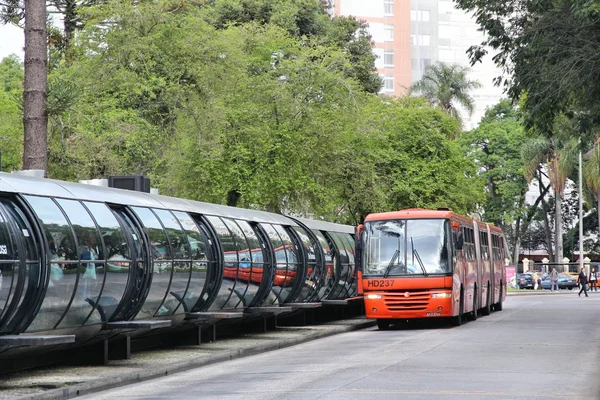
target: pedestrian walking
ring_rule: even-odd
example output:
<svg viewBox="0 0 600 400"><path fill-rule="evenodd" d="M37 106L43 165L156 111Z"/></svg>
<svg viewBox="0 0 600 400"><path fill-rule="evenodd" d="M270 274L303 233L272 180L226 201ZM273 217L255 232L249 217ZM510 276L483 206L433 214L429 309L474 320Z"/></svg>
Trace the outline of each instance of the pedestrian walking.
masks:
<svg viewBox="0 0 600 400"><path fill-rule="evenodd" d="M597 288L598 274L595 270L595 268L592 268L589 278L590 287L590 291L597 291Z"/></svg>
<svg viewBox="0 0 600 400"><path fill-rule="evenodd" d="M551 291L558 291L558 286L557 284L559 275L557 270L555 269L557 268L553 268L552 272L550 274Z"/></svg>
<svg viewBox="0 0 600 400"><path fill-rule="evenodd" d="M582 268L581 271L578 276L578 282L581 286L581 289L578 295L580 298L581 293L583 292L585 293L585 297L589 297L587 293L588 285L588 280L587 276L585 272L585 268Z"/></svg>

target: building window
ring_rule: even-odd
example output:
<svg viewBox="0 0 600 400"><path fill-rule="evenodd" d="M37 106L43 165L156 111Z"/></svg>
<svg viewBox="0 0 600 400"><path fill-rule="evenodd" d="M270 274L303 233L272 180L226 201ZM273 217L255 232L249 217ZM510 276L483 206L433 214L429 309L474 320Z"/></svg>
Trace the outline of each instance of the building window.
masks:
<svg viewBox="0 0 600 400"><path fill-rule="evenodd" d="M411 37L412 45L417 46L430 46L430 35L411 35Z"/></svg>
<svg viewBox="0 0 600 400"><path fill-rule="evenodd" d="M411 10L411 21L421 21L426 22L430 20L430 11L428 10Z"/></svg>
<svg viewBox="0 0 600 400"><path fill-rule="evenodd" d="M421 59L419 60L420 64L420 69L423 70L427 67L431 65L431 59Z"/></svg>
<svg viewBox="0 0 600 400"><path fill-rule="evenodd" d="M384 25L384 40L387 41L394 41L394 26L392 25Z"/></svg>
<svg viewBox="0 0 600 400"><path fill-rule="evenodd" d="M384 75L383 82L383 87L384 91L394 91L394 76L392 75Z"/></svg>
<svg viewBox="0 0 600 400"><path fill-rule="evenodd" d="M394 0L383 0L384 8L384 15L387 16L393 16L394 14Z"/></svg>
<svg viewBox="0 0 600 400"><path fill-rule="evenodd" d="M385 50L384 51L384 67L393 67L394 65L394 53L393 49L387 49Z"/></svg>

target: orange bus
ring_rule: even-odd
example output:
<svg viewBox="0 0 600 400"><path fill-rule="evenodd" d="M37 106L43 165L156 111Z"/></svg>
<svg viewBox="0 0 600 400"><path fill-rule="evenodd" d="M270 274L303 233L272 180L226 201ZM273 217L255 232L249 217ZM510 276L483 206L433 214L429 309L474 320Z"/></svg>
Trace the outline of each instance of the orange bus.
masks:
<svg viewBox="0 0 600 400"><path fill-rule="evenodd" d="M500 311L506 296L506 283L505 256L508 255L503 234L499 228L458 214L446 209L431 210L421 209L407 209L402 211L369 214L357 230L357 249L359 262L358 279L358 292L363 295L367 318L376 319L379 329L386 329L392 323L402 320L425 318L450 318L454 325L461 325L465 317L475 320L480 312L487 316L492 310Z"/></svg>

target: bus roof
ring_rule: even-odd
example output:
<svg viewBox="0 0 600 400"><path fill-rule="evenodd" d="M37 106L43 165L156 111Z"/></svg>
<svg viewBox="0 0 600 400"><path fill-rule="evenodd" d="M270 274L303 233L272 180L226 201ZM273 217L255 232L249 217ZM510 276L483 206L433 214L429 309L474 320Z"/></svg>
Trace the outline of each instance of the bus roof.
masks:
<svg viewBox="0 0 600 400"><path fill-rule="evenodd" d="M451 219L463 222L463 223L470 224L475 221L479 224L488 224L491 230L501 232L500 228L488 223L483 222L475 219L458 214L448 209L431 210L429 209L413 208L411 209L407 209L396 211L370 214L365 218L365 222L396 219Z"/></svg>

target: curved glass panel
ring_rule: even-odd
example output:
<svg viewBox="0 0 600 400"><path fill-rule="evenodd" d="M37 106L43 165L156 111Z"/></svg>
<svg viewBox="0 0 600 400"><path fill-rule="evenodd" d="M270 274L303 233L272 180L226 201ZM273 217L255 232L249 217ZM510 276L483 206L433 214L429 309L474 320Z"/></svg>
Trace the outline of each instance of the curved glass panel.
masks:
<svg viewBox="0 0 600 400"><path fill-rule="evenodd" d="M218 236L223 254L224 265L223 280L219 292L209 309L216 309L235 308L241 304L240 297L236 292L239 288L238 281L238 269L237 267L239 262L235 240L228 228L221 218L217 217L207 216L206 218L213 227Z"/></svg>
<svg viewBox="0 0 600 400"><path fill-rule="evenodd" d="M202 292L205 286L209 262L207 252L207 238L202 230L201 231L192 218L187 213L175 211L174 214L183 227L186 239L189 244L192 262L191 267L191 277L187 291L183 299L185 311L192 311L199 301Z"/></svg>
<svg viewBox="0 0 600 400"><path fill-rule="evenodd" d="M319 293L318 298L321 299L325 298L329 293L333 287L335 274L335 264L334 255L331 249L328 241L325 237L321 232L317 230L313 230L313 233L317 238L322 249L323 249L325 265L325 269L323 272L323 281L321 286L319 289Z"/></svg>
<svg viewBox="0 0 600 400"><path fill-rule="evenodd" d="M292 240L289 235L282 226L278 225L265 224L261 224L267 233L272 243L275 254L275 267L272 291L275 298L270 300L271 304L280 303L284 303L291 291L293 283L295 279L298 268L298 258Z"/></svg>
<svg viewBox="0 0 600 400"><path fill-rule="evenodd" d="M8 312L9 307L13 300L17 287L20 283L19 270L19 255L18 248L16 244L14 234L9 222L4 215L0 212L0 322L7 317L6 313ZM0 330L4 324L0 323Z"/></svg>
<svg viewBox="0 0 600 400"><path fill-rule="evenodd" d="M149 292L141 311L136 318L148 318L157 315L164 315L171 314L175 309L170 309L166 306L177 306L172 303L166 305L162 304L168 295L172 277L173 267L173 252L170 245L168 237L161 224L155 215L150 209L137 207L132 207L132 209L141 221L145 228L150 242L151 254L153 269L152 281Z"/></svg>
<svg viewBox="0 0 600 400"><path fill-rule="evenodd" d="M79 259L76 249L75 240L72 234L71 228L61 211L52 199L34 196L24 196L43 225L49 251L48 256L50 275L47 291L40 309L31 325L27 329L28 331L49 330L54 328L63 316L77 286Z"/></svg>
<svg viewBox="0 0 600 400"><path fill-rule="evenodd" d="M243 282L245 286L244 291L241 295L242 304L247 307L253 302L263 280L263 271L264 257L261 244L256 234L248 222L239 220L227 220L226 218L225 222L230 229L236 241L236 246L239 258L238 271L238 280ZM237 292L241 292L241 287Z"/></svg>
<svg viewBox="0 0 600 400"><path fill-rule="evenodd" d="M5 329L7 333L17 333L22 331L29 325L29 321L33 318L33 312L40 297L39 288L44 286L43 281L43 269L38 255L37 246L34 236L34 232L31 228L29 222L21 210L11 200L3 199L1 201L7 212L7 218L11 218L20 232L20 239L25 249L25 270L22 275L23 281L24 294L20 297L16 312L12 315L11 320L6 322Z"/></svg>
<svg viewBox="0 0 600 400"><path fill-rule="evenodd" d="M322 283L323 267L317 263L317 255L320 251L317 243L313 243L307 232L301 227L292 227L301 241L306 254L307 266L306 278L297 301L310 301L317 293Z"/></svg>
<svg viewBox="0 0 600 400"><path fill-rule="evenodd" d="M168 295L163 306L168 309L170 314L185 312L185 308L180 306L180 304L186 296L190 280L192 263L191 259L190 244L177 218L171 212L166 210L155 209L153 210L162 223L168 236L172 253L173 271L173 275Z"/></svg>
<svg viewBox="0 0 600 400"><path fill-rule="evenodd" d="M348 246L348 242L346 238L347 234L333 233L328 234L333 240L337 248L340 259L340 268L338 277L336 280L336 286L330 298L346 298L351 291L351 286L353 282L353 273L354 269L353 267L354 263L352 255Z"/></svg>
<svg viewBox="0 0 600 400"><path fill-rule="evenodd" d="M113 314L118 304L122 301L127 285L132 261L131 260L130 250L124 235L123 230L117 219L109 207L104 204L91 202L84 202L85 207L90 211L100 229L102 238L106 249L105 259L106 263L104 270L105 277L103 286L95 303L101 307L106 319L109 320ZM101 265L96 264L96 268L97 278L102 269Z"/></svg>
<svg viewBox="0 0 600 400"><path fill-rule="evenodd" d="M82 325L87 319L87 323L101 323L99 316L95 313L95 318L87 318L92 310L101 290L103 281L105 260L104 261L103 247L100 235L92 218L80 202L72 200L55 199L69 219L75 233L79 248L77 253L81 262L76 271L79 275L78 283L75 296L64 319L60 323L58 327L61 328Z"/></svg>

